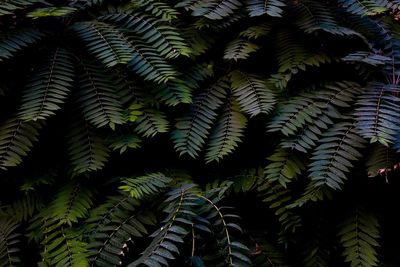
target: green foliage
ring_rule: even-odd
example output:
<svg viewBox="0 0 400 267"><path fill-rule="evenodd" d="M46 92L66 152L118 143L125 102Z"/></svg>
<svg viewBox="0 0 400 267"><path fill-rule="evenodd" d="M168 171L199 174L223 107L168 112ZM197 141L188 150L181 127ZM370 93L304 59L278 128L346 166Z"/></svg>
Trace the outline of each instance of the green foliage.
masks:
<svg viewBox="0 0 400 267"><path fill-rule="evenodd" d="M396 251L396 230L394 210L397 202L400 140L399 80L400 72L399 1L381 0L377 1L189 0L89 0L2 0L0 6L0 227L0 266L39 266L43 267L128 266L379 266L400 266ZM351 215L342 223L343 213Z"/></svg>
<svg viewBox="0 0 400 267"><path fill-rule="evenodd" d="M355 213L347 218L343 223L338 233L343 249L343 254L346 262L350 262L352 266L378 266L379 262L376 247L379 245L378 240L380 236L379 231L379 224L377 218L372 214L362 210L356 209Z"/></svg>
<svg viewBox="0 0 400 267"><path fill-rule="evenodd" d="M18 227L18 224L14 222L12 218L8 219L4 218L0 218L0 266L13 266L21 262L20 257L14 254L19 254L20 250L18 247L18 243L20 243L19 236L21 235L15 232Z"/></svg>

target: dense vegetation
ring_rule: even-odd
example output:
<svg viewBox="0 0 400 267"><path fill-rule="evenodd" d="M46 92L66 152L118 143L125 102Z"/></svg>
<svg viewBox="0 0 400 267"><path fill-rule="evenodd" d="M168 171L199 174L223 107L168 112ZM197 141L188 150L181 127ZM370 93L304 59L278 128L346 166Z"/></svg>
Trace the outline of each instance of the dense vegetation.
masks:
<svg viewBox="0 0 400 267"><path fill-rule="evenodd" d="M116 0L0 0L0 266L232 266L400 266L399 249L400 229L395 218L400 189L398 177L400 142L400 41L399 36L400 0Z"/></svg>

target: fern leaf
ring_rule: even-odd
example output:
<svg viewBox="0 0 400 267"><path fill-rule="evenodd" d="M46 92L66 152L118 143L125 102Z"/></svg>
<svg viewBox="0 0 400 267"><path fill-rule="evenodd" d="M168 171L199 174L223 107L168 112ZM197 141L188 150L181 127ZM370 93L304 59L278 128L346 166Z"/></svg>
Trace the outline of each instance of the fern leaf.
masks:
<svg viewBox="0 0 400 267"><path fill-rule="evenodd" d="M192 191L193 185L185 185L168 193L169 197L164 201L169 205L163 210L169 214L164 221L165 223L162 227L151 235L153 239L150 245L146 248L141 257L128 265L128 267L132 267L141 265L150 266L157 266L168 265L167 261L174 260L179 251L178 249L179 243L183 242L183 238L190 232L186 229L193 226L191 217L195 216L195 214L189 210L189 207L193 207L196 203L197 198L193 197Z"/></svg>
<svg viewBox="0 0 400 267"><path fill-rule="evenodd" d="M268 179L273 182L278 181L282 186L286 188L287 183L290 183L292 179L296 178L305 168L305 165L301 158L296 153L290 152L284 149L278 148L276 152L271 156L267 159L272 162L265 168L266 179Z"/></svg>
<svg viewBox="0 0 400 267"><path fill-rule="evenodd" d="M53 7L39 8L35 9L27 14L26 16L35 19L45 17L59 17L70 16L74 14L77 10L77 9L71 7L63 6L61 7Z"/></svg>
<svg viewBox="0 0 400 267"><path fill-rule="evenodd" d="M339 0L338 2L349 12L356 15L367 16L372 16L380 14L386 11L387 11L388 1L384 0L373 1L369 0Z"/></svg>
<svg viewBox="0 0 400 267"><path fill-rule="evenodd" d="M102 169L109 156L109 150L104 143L103 139L95 135L95 134L91 129L87 122L78 120L71 126L71 129L68 138L70 162L72 169L72 173L75 175L96 171Z"/></svg>
<svg viewBox="0 0 400 267"><path fill-rule="evenodd" d="M293 135L306 124L311 123L321 115L322 111L320 107L322 103L315 101L311 95L307 94L302 95L291 99L289 103L278 108L278 115L274 117L268 127L268 131L271 132L281 131L285 136Z"/></svg>
<svg viewBox="0 0 400 267"><path fill-rule="evenodd" d="M71 56L68 51L61 48L59 48L45 59L45 64L33 72L32 77L27 85L22 97L22 106L21 104L19 115L21 119L27 121L31 120L35 121L39 119L45 119L50 116L55 114L54 112L60 109L60 105L64 103L72 87L74 73Z"/></svg>
<svg viewBox="0 0 400 267"><path fill-rule="evenodd" d="M5 169L9 167L13 167L19 165L22 161L22 157L26 156L31 149L33 145L38 139L39 132L37 131L41 128L41 124L37 122L25 122L15 116L2 123L0 127L0 168Z"/></svg>
<svg viewBox="0 0 400 267"><path fill-rule="evenodd" d="M270 16L277 17L282 17L283 11L282 7L283 8L287 5L283 2L285 1L277 0L247 0L247 8L249 12L250 17L254 17L259 16L266 14Z"/></svg>
<svg viewBox="0 0 400 267"><path fill-rule="evenodd" d="M260 47L250 41L243 39L239 38L232 41L232 42L228 43L224 53L224 59L231 60L247 59L250 55L252 53L256 52Z"/></svg>
<svg viewBox="0 0 400 267"><path fill-rule="evenodd" d="M139 238L147 233L146 226L154 224L155 220L154 216L150 213L144 213L137 210L140 204L139 202L124 194L116 197L111 197L104 203L91 212L88 222L90 231L88 232L89 240L88 246L91 252L90 260L94 266L113 266L122 264L121 259L125 254L124 252L129 241L135 238Z"/></svg>
<svg viewBox="0 0 400 267"><path fill-rule="evenodd" d="M241 2L237 0L201 0L196 2L189 7L193 11L191 16L203 16L209 19L214 20L220 20L231 15L238 9L242 6ZM181 4L177 6L182 6Z"/></svg>
<svg viewBox="0 0 400 267"><path fill-rule="evenodd" d="M380 236L379 231L379 224L377 219L373 214L357 208L356 213L346 219L340 228L338 235L344 250L343 253L346 262L349 262L353 266L363 266L367 267L372 266L378 266L378 258L377 247L379 247L378 240Z"/></svg>
<svg viewBox="0 0 400 267"><path fill-rule="evenodd" d="M273 108L276 102L274 93L268 88L266 82L262 80L258 77L254 75L250 75L246 73L239 71L235 71L230 74L232 84L232 88L233 94L238 102L242 110L251 116L255 116L261 113L269 114Z"/></svg>
<svg viewBox="0 0 400 267"><path fill-rule="evenodd" d="M140 36L141 36L142 40L156 49L159 55L169 58L175 58L181 55L188 56L190 51L185 41L181 36L178 29L168 25L159 22L159 20L138 14L120 13L108 15L99 18L100 20L118 23L123 28L127 29Z"/></svg>
<svg viewBox="0 0 400 267"><path fill-rule="evenodd" d="M0 266L2 267L11 266L15 266L21 263L21 260L19 256L20 249L18 247L18 243L20 243L19 237L21 235L15 232L19 225L12 220L14 219L0 218Z"/></svg>
<svg viewBox="0 0 400 267"><path fill-rule="evenodd" d="M340 185L347 179L346 173L354 166L351 162L358 160L361 156L359 150L365 146L365 141L357 133L355 127L352 123L343 122L337 124L333 127L323 134L323 138L318 142L322 143L314 150L311 164L309 170L309 177L314 181L316 187L323 185L326 185L334 189L340 189Z"/></svg>
<svg viewBox="0 0 400 267"><path fill-rule="evenodd" d="M199 152L205 144L205 139L208 139L209 131L217 116L216 110L223 104L222 100L225 96L228 86L226 79L222 78L210 87L194 97L193 103L190 107L189 113L185 116L177 119L176 128L172 133L172 139L175 144L175 148L180 155L187 154L194 158L197 158Z"/></svg>
<svg viewBox="0 0 400 267"><path fill-rule="evenodd" d="M25 9L35 5L35 4L42 3L47 3L43 0L6 0L1 3L0 10L0 16L11 15L15 13L17 11Z"/></svg>
<svg viewBox="0 0 400 267"><path fill-rule="evenodd" d="M74 223L78 222L78 220L87 216L89 210L92 205L92 199L93 195L92 191L77 184L74 185L70 183L61 188L57 194L52 202L47 209L47 212L50 212L52 218L51 219L56 221L60 224L63 224L71 226Z"/></svg>
<svg viewBox="0 0 400 267"><path fill-rule="evenodd" d="M145 12L147 12L166 21L170 22L177 18L179 14L179 12L164 2L155 0L137 0L137 5L143 8Z"/></svg>
<svg viewBox="0 0 400 267"><path fill-rule="evenodd" d="M4 35L0 35L0 62L13 57L16 53L32 44L34 44L41 40L45 35L44 33L34 28L23 28L14 32ZM1 14L1 7L0 8L0 16Z"/></svg>
<svg viewBox="0 0 400 267"><path fill-rule="evenodd" d="M151 173L146 175L132 178L122 178L123 185L119 187L120 190L128 192L132 198L140 199L153 195L158 194L167 187L167 185L173 180L161 173Z"/></svg>
<svg viewBox="0 0 400 267"><path fill-rule="evenodd" d="M168 132L169 128L169 123L165 115L162 111L153 109L147 109L143 110L141 115L137 121L137 127L136 125L135 131L136 131L141 134L145 137L153 137L157 134L160 133L164 133Z"/></svg>
<svg viewBox="0 0 400 267"><path fill-rule="evenodd" d="M89 52L90 52L100 60L105 66L110 67L120 64L125 64L129 62L133 55L133 49L126 37L114 27L106 23L98 22L79 22L70 27L71 29L76 32L81 39L85 42Z"/></svg>
<svg viewBox="0 0 400 267"><path fill-rule="evenodd" d="M79 76L77 78L77 86L79 90L77 93L77 101L81 108L85 116L86 120L96 127L101 127L107 125L114 129L115 124L123 124L121 104L117 97L115 87L120 85L112 80L112 76L109 74L104 72L102 68L92 63L86 62L82 62Z"/></svg>
<svg viewBox="0 0 400 267"><path fill-rule="evenodd" d="M124 153L128 148L133 148L133 149L141 147L141 142L142 140L135 134L127 134L125 135L117 135L112 138L110 146L113 150L119 150L120 154Z"/></svg>
<svg viewBox="0 0 400 267"><path fill-rule="evenodd" d="M226 108L223 114L217 122L211 132L207 149L206 158L206 162L218 161L227 155L231 153L238 145L241 140L245 128L247 123L246 117L241 114L238 104L234 101L232 101Z"/></svg>
<svg viewBox="0 0 400 267"><path fill-rule="evenodd" d="M387 85L377 83L375 84L371 84L368 89L359 96L355 113L357 124L357 130L361 136L368 139L371 143L378 142L386 146L394 142L399 131L400 113L400 109L399 105L400 98L394 95L395 92L398 92L398 88Z"/></svg>

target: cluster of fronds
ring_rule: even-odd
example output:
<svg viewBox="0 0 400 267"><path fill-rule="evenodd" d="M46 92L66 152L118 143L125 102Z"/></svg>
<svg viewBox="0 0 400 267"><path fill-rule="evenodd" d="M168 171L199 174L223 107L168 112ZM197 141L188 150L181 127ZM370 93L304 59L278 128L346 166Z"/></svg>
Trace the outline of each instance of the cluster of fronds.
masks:
<svg viewBox="0 0 400 267"><path fill-rule="evenodd" d="M185 266L291 266L303 262L305 266L357 266L400 265L396 257L380 249L392 246L390 233L379 230L392 221L389 203L397 202L395 177L400 167L400 47L399 26L400 2L393 0L284 1L280 0L146 0L131 1L89 0L7 0L0 3L0 137L0 266L29 265L35 258L40 266ZM240 217L236 213L246 215L242 230ZM167 168L169 172L150 172Z"/></svg>

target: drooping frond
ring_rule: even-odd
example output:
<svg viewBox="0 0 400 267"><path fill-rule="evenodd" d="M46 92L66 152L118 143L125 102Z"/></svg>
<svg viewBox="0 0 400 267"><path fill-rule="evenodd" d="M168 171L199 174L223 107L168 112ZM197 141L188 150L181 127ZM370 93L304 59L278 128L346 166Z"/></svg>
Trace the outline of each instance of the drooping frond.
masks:
<svg viewBox="0 0 400 267"><path fill-rule="evenodd" d="M158 194L162 192L168 185L168 184L172 182L172 179L168 177L161 173L151 173L146 175L137 177L129 178L121 178L123 185L119 187L120 190L125 191L129 193L131 197L138 199L142 199L142 198Z"/></svg>
<svg viewBox="0 0 400 267"><path fill-rule="evenodd" d="M363 266L367 267L378 266L379 262L378 257L377 247L379 247L378 239L380 238L379 227L378 221L375 215L360 209L356 209L355 213L348 217L342 224L338 233L342 245L344 250L343 253L346 262L349 262L353 266Z"/></svg>
<svg viewBox="0 0 400 267"><path fill-rule="evenodd" d="M19 255L20 250L18 247L18 243L20 243L19 237L20 235L16 231L19 225L11 218L10 219L4 218L0 218L0 266L3 267L16 266L22 262Z"/></svg>
<svg viewBox="0 0 400 267"><path fill-rule="evenodd" d="M20 119L14 116L4 122L0 126L0 169L4 169L15 166L19 165L22 161L22 157L26 156L31 149L34 142L38 141L39 129L41 128L41 124L38 122L26 122Z"/></svg>
<svg viewBox="0 0 400 267"><path fill-rule="evenodd" d="M72 16L77 10L76 8L65 6L61 6L57 7L53 7L37 8L30 12L25 15L30 18L36 19L44 17L55 17Z"/></svg>
<svg viewBox="0 0 400 267"><path fill-rule="evenodd" d="M213 229L219 240L218 246L220 251L217 255L223 260L217 264L218 260L215 260L215 264L211 266L227 266L231 267L236 266L251 266L252 262L248 257L249 248L240 242L235 240L235 232L243 233L242 229L238 223L240 217L232 212L230 207L218 207L217 202L222 198L219 192L222 188L216 188L213 190L209 190L207 195L201 197L206 203L209 206L202 211L207 215L206 217L210 222Z"/></svg>
<svg viewBox="0 0 400 267"><path fill-rule="evenodd" d="M277 48L277 58L279 66L278 73L284 73L286 72L294 74L301 70L305 70L309 66L319 66L323 64L331 62L330 57L325 54L320 52L312 53L308 51L297 42L295 40L292 32L288 31L280 31L277 36L276 42Z"/></svg>
<svg viewBox="0 0 400 267"><path fill-rule="evenodd" d="M400 113L400 105L399 107L400 98L395 95L400 89L396 86L388 85L377 83L369 85L369 88L358 97L357 107L354 114L356 117L358 131L361 136L368 139L371 143L378 142L386 146L394 142L399 131Z"/></svg>
<svg viewBox="0 0 400 267"><path fill-rule="evenodd" d="M281 0L247 0L247 8L249 12L250 17L260 16L266 14L270 16L277 17L282 17L283 12L282 8L286 6L285 2Z"/></svg>
<svg viewBox="0 0 400 267"><path fill-rule="evenodd" d="M24 29L20 29L14 32L7 34L0 34L0 62L13 57L17 52L27 47L32 44L36 43L46 35L44 33L35 28L26 28ZM1 10L2 6L0 6L0 14Z"/></svg>
<svg viewBox="0 0 400 267"><path fill-rule="evenodd" d="M209 139L206 155L206 162L219 161L224 157L232 152L237 147L243 136L243 133L247 123L247 119L240 111L240 109L236 101L231 100L228 106L226 107L224 112L215 125L211 132Z"/></svg>
<svg viewBox="0 0 400 267"><path fill-rule="evenodd" d="M151 109L144 109L136 122L137 124L135 128L135 132L136 131L145 137L153 137L157 134L160 133L164 133L168 132L169 128L169 122L166 117L166 116L161 110Z"/></svg>
<svg viewBox="0 0 400 267"><path fill-rule="evenodd" d="M56 195L54 199L50 204L46 211L50 213L51 219L56 221L60 224L67 225L71 226L74 223L78 222L78 220L87 216L89 210L93 203L92 202L93 192L90 190L78 184L69 183L60 189Z"/></svg>
<svg viewBox="0 0 400 267"><path fill-rule="evenodd" d="M192 190L195 185L185 185L169 192L169 196L164 202L168 205L164 210L168 215L164 222L163 226L151 235L153 239L149 246L142 252L142 256L127 266L132 267L143 265L151 267L156 266L168 265L168 260L174 260L179 253L179 248L178 250L179 243L183 243L183 239L189 232L193 224L192 222L195 215L190 209L197 205L195 201L199 198L193 197Z"/></svg>
<svg viewBox="0 0 400 267"><path fill-rule="evenodd" d="M124 194L114 197L109 197L105 203L99 206L91 212L89 219L87 220L88 226L88 245L91 256L90 258L91 266L119 266L122 264L121 259L125 254L129 242L133 239L143 237L144 234L147 234L146 226L154 225L155 221L154 215L148 212L138 211L140 203L136 200Z"/></svg>
<svg viewBox="0 0 400 267"><path fill-rule="evenodd" d="M358 160L362 156L359 151L359 150L365 146L365 141L357 133L354 124L347 122L342 122L335 125L323 134L323 138L319 141L320 145L314 149L312 160L312 162L309 166L309 177L314 181L316 187L326 185L334 189L340 189L340 186L347 177L346 173L348 173L353 166L353 162Z"/></svg>
<svg viewBox="0 0 400 267"><path fill-rule="evenodd" d="M270 209L272 209L281 225L282 229L280 236L280 243L284 243L285 241L283 237L286 234L291 234L295 233L297 229L301 226L301 217L293 212L289 206L293 201L290 190L284 187L280 184L276 182L272 182L264 178L258 189L261 199L268 204Z"/></svg>
<svg viewBox="0 0 400 267"><path fill-rule="evenodd" d="M70 28L77 33L80 38L84 41L89 51L105 65L109 68L118 64L127 64L131 59L134 53L132 46L127 38L113 26L109 24L101 22L77 22Z"/></svg>
<svg viewBox="0 0 400 267"><path fill-rule="evenodd" d="M286 187L286 184L291 182L291 180L297 177L305 168L305 164L300 155L291 151L285 150L287 149L278 148L273 155L267 158L271 163L266 166L265 171L266 178L273 182L278 181L282 186Z"/></svg>
<svg viewBox="0 0 400 267"><path fill-rule="evenodd" d="M340 113L341 110L351 107L353 104L357 94L361 93L361 87L357 84L353 82L342 81L331 84L325 86L313 96L308 96L309 98L313 98L313 101L318 103L318 107L322 110L322 114L318 116L311 122L307 122L306 126L292 138L285 140L280 144L283 148L294 149L306 153L317 145L317 142L320 138L321 134L329 128L335 121L332 120L343 117Z"/></svg>
<svg viewBox="0 0 400 267"><path fill-rule="evenodd" d="M222 99L225 97L228 86L227 82L225 78L222 78L207 89L203 91L198 95L194 97L193 104L192 103L188 114L182 117L177 119L176 128L172 133L172 139L175 145L175 149L181 154L179 155L187 154L194 158L197 158L199 152L205 144L205 141L208 137L211 126L214 122L217 116L216 110L223 104Z"/></svg>
<svg viewBox="0 0 400 267"><path fill-rule="evenodd" d="M6 15L11 15L15 13L16 11L25 9L39 3L47 3L43 0L5 0L7 1L2 1L0 7L0 17Z"/></svg>
<svg viewBox="0 0 400 267"><path fill-rule="evenodd" d="M380 0L376 1L370 0L338 0L339 4L343 6L347 11L353 14L363 16L371 16L380 14L386 11L387 11L388 1L386 0Z"/></svg>
<svg viewBox="0 0 400 267"><path fill-rule="evenodd" d="M68 136L68 145L69 143L68 151L70 159L71 169L72 173L76 175L83 173L86 173L102 169L109 156L109 150L102 139L93 132L89 124L85 121L78 119L71 127L70 132Z"/></svg>
<svg viewBox="0 0 400 267"><path fill-rule="evenodd" d="M299 129L303 128L305 124L313 123L322 113L319 102L315 101L311 95L307 94L303 94L290 100L287 104L278 107L277 115L273 118L268 127L268 132L274 132L279 131L287 136L295 134Z"/></svg>
<svg viewBox="0 0 400 267"><path fill-rule="evenodd" d="M255 116L261 113L269 114L273 108L276 102L274 93L268 88L265 80L263 80L259 77L240 71L235 71L230 74L232 85L233 96L234 95L242 110L251 116Z"/></svg>
<svg viewBox="0 0 400 267"><path fill-rule="evenodd" d="M220 20L233 14L235 10L239 9L242 5L241 1L237 0L202 0L196 1L188 0L184 0L177 4L176 7L184 7L188 9L192 10L192 16L203 16L209 19L214 20Z"/></svg>
<svg viewBox="0 0 400 267"><path fill-rule="evenodd" d="M261 47L248 40L240 38L238 38L227 44L224 54L224 59L230 60L234 60L236 61L240 59L245 59L249 57L251 53L254 53Z"/></svg>
<svg viewBox="0 0 400 267"><path fill-rule="evenodd" d="M128 148L132 148L133 149L141 147L141 139L138 135L134 134L127 134L125 135L115 135L111 138L110 142L111 141L110 147L114 150L119 150L120 154L124 153Z"/></svg>
<svg viewBox="0 0 400 267"><path fill-rule="evenodd" d="M39 119L45 119L55 113L65 101L72 87L74 74L71 54L67 51L61 48L58 48L46 58L43 65L34 71L23 93L19 115L21 119L27 121L31 120L35 121Z"/></svg>
<svg viewBox="0 0 400 267"><path fill-rule="evenodd" d="M99 19L105 21L116 23L122 27L131 31L140 36L145 43L150 44L155 48L159 55L169 58L175 58L181 55L188 56L190 51L185 41L181 36L178 29L167 24L161 23L157 19L139 14L123 13L117 13L100 17Z"/></svg>
<svg viewBox="0 0 400 267"><path fill-rule="evenodd" d="M115 128L115 124L123 124L121 104L116 93L117 91L116 87L121 86L116 81L112 79L112 75L105 72L100 66L87 62L82 62L81 66L78 70L79 74L77 78L77 102L82 110L86 120L96 127L100 127L108 125L112 128Z"/></svg>
<svg viewBox="0 0 400 267"><path fill-rule="evenodd" d="M138 6L143 8L145 12L149 13L164 20L171 22L172 21L178 17L180 13L176 10L163 1L155 0L138 0L134 3Z"/></svg>

